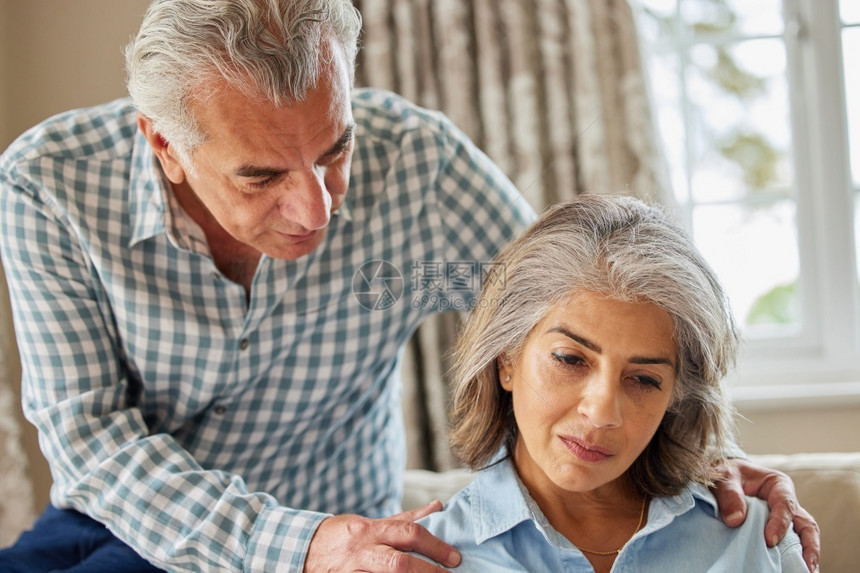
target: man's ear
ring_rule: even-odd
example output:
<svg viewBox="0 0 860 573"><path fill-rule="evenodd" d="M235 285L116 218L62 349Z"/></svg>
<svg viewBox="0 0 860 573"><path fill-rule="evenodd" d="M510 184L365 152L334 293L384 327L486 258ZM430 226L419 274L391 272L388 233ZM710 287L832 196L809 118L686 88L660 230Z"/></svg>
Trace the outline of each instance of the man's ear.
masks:
<svg viewBox="0 0 860 573"><path fill-rule="evenodd" d="M155 130L152 120L143 114L138 114L138 125L140 130L144 135L152 148L165 174L170 182L177 185L183 183L186 178L185 171L169 142L159 133Z"/></svg>

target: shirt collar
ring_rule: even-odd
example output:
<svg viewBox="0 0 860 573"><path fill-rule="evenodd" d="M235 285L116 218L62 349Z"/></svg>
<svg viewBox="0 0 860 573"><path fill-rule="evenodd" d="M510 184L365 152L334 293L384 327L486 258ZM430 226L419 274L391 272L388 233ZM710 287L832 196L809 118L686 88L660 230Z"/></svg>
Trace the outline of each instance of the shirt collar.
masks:
<svg viewBox="0 0 860 573"><path fill-rule="evenodd" d="M478 544L512 529L520 523L536 519L525 500L526 493L515 471L510 458L505 458L480 471L469 487L471 495L474 501L472 505L475 539Z"/></svg>
<svg viewBox="0 0 860 573"><path fill-rule="evenodd" d="M168 183L155 158L153 151L143 134L138 130L135 135L134 139L131 164L129 172L129 190L130 214L132 229L129 245L131 247L142 241L164 232L165 228L165 215L167 208L165 197Z"/></svg>
<svg viewBox="0 0 860 573"><path fill-rule="evenodd" d="M473 502L472 506L475 540L478 544L509 531L521 523L531 521L547 540L559 546L568 545L551 525L518 477L510 458L505 458L479 472L469 488ZM691 484L674 496L657 498L652 501L649 511L647 524L635 537L646 535L665 526L679 516L691 510L700 502L709 515L719 516L716 500L708 488L699 484Z"/></svg>

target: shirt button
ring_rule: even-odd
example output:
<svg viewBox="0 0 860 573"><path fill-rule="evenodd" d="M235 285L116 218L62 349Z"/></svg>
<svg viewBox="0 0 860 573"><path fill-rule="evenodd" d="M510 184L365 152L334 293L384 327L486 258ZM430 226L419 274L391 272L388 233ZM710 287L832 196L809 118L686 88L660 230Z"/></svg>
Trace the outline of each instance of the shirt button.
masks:
<svg viewBox="0 0 860 573"><path fill-rule="evenodd" d="M212 271L211 274L211 278L216 281L219 281L221 278L221 274L216 271Z"/></svg>
<svg viewBox="0 0 860 573"><path fill-rule="evenodd" d="M226 413L227 409L224 405L219 405L214 408L214 413L217 415L223 415Z"/></svg>
<svg viewBox="0 0 860 573"><path fill-rule="evenodd" d="M240 344L239 346L240 350L246 350L250 345L250 344L247 338L240 340Z"/></svg>

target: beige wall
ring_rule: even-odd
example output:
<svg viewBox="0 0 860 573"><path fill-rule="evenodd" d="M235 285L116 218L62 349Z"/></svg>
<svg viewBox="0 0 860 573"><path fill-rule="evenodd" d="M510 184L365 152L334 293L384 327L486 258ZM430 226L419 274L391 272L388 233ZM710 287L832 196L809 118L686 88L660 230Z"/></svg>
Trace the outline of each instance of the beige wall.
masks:
<svg viewBox="0 0 860 573"><path fill-rule="evenodd" d="M8 54L9 50L8 45L8 29L9 25L8 8L11 0L0 0L0 150L4 149L8 143L6 139L11 130L8 125L8 99L7 95L9 83L7 64L9 59Z"/></svg>
<svg viewBox="0 0 860 573"><path fill-rule="evenodd" d="M743 448L750 454L781 453L786 454L801 452L860 452L860 406L855 402L849 405L836 405L829 407L795 407L778 410L762 409L741 409L742 418L738 424L739 440Z"/></svg>
<svg viewBox="0 0 860 573"><path fill-rule="evenodd" d="M0 115L0 149L4 148L21 132L48 116L72 108L90 105L125 95L122 49L137 28L149 0L0 0L0 17L6 30L0 36L0 58L4 57L9 81L3 81L0 102L5 113ZM1 122L4 114L7 122Z"/></svg>

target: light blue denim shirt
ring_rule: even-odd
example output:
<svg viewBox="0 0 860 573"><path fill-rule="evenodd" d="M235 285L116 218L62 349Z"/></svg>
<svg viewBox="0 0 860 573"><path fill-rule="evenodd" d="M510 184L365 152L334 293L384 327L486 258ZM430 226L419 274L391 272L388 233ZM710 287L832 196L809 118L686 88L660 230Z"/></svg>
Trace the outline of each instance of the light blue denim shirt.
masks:
<svg viewBox="0 0 860 573"><path fill-rule="evenodd" d="M757 572L777 571L806 572L799 537L791 530L775 548L766 548L763 528L769 513L766 504L759 499L749 499L748 517L741 527L734 529L725 526L719 518L715 499L708 489L699 485L691 485L677 496L653 499L649 507L647 523L624 547L613 565L612 572ZM478 473L474 481L449 500L442 511L428 516L419 521L432 533L454 546L461 552L462 561L456 572L502 572L593 571L590 563L575 546L552 527L519 480L510 461L506 460Z"/></svg>

